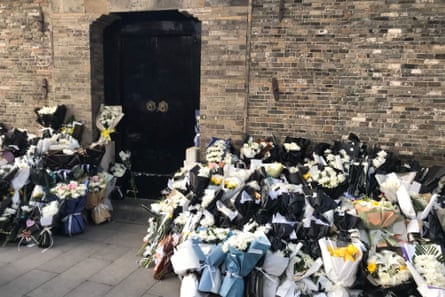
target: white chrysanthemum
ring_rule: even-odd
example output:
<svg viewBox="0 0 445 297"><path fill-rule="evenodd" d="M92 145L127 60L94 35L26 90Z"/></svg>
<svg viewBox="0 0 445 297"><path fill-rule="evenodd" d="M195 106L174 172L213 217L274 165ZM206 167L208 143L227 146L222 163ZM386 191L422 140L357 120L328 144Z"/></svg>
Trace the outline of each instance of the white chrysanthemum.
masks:
<svg viewBox="0 0 445 297"><path fill-rule="evenodd" d="M437 287L445 288L445 265L441 263L436 259L434 255L417 255L414 259L414 265L416 269L424 278L428 284Z"/></svg>
<svg viewBox="0 0 445 297"><path fill-rule="evenodd" d="M37 113L41 115L47 115L54 114L56 112L57 108L57 106L44 106L38 110Z"/></svg>
<svg viewBox="0 0 445 297"><path fill-rule="evenodd" d="M287 152L294 151L300 151L301 149L301 148L297 143L293 142L289 143L284 143L283 145L285 149Z"/></svg>

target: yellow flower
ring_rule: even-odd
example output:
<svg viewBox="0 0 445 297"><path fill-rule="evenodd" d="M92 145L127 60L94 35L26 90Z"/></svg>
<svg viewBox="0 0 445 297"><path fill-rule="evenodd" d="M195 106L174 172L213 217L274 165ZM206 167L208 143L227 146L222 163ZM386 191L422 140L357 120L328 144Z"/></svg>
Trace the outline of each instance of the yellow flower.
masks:
<svg viewBox="0 0 445 297"><path fill-rule="evenodd" d="M349 246L343 247L333 248L332 246L328 246L327 249L331 256L335 257L339 257L343 258L344 261L355 261L356 257L360 252L358 248L355 245L351 244L347 245Z"/></svg>
<svg viewBox="0 0 445 297"><path fill-rule="evenodd" d="M210 180L211 184L218 185L220 185L222 181L222 177L221 176L217 176L213 175Z"/></svg>
<svg viewBox="0 0 445 297"><path fill-rule="evenodd" d="M407 270L407 266L406 265L402 265L399 267L400 271L402 271Z"/></svg>
<svg viewBox="0 0 445 297"><path fill-rule="evenodd" d="M107 141L111 141L111 133L114 133L115 131L115 129L111 128L113 129L103 129L101 132L101 136L107 140Z"/></svg>
<svg viewBox="0 0 445 297"><path fill-rule="evenodd" d="M377 267L376 263L374 262L369 262L367 266L367 268L370 273L374 273L376 271Z"/></svg>
<svg viewBox="0 0 445 297"><path fill-rule="evenodd" d="M380 206L380 203L378 201L374 200L372 200L371 203L373 206Z"/></svg>
<svg viewBox="0 0 445 297"><path fill-rule="evenodd" d="M311 177L311 176L310 172L307 172L307 173L303 175L303 177L305 180L309 180Z"/></svg>

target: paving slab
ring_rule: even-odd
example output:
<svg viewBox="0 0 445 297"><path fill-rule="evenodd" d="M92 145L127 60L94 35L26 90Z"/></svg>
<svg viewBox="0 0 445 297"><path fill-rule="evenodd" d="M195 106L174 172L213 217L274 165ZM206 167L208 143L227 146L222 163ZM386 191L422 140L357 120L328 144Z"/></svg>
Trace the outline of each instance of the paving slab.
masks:
<svg viewBox="0 0 445 297"><path fill-rule="evenodd" d="M149 293L152 294L159 296L166 297L175 297L179 296L180 290L180 281L178 277L173 274L168 277L162 280L156 281L152 287L150 289ZM152 269L150 269L150 276L154 275L153 274Z"/></svg>
<svg viewBox="0 0 445 297"><path fill-rule="evenodd" d="M136 253L134 250L129 250L129 251L109 265L102 270L92 276L90 280L100 283L111 285L117 285L126 278L133 272L138 269Z"/></svg>
<svg viewBox="0 0 445 297"><path fill-rule="evenodd" d="M93 253L90 257L103 260L114 261L122 256L126 253L130 251L130 250L134 252L133 248L124 247L120 246L116 246L105 242L103 248Z"/></svg>
<svg viewBox="0 0 445 297"><path fill-rule="evenodd" d="M106 266L110 264L109 262L92 258L88 258L75 265L66 271L60 274L52 279L41 286L32 291L27 295L31 297L60 297L65 295L74 289L82 283L90 278L93 274L102 269Z"/></svg>
<svg viewBox="0 0 445 297"><path fill-rule="evenodd" d="M66 295L63 297L101 297L105 295L106 293L112 289L112 286L111 286L90 281L85 281Z"/></svg>
<svg viewBox="0 0 445 297"><path fill-rule="evenodd" d="M36 268L43 264L47 263L57 256L63 251L59 250L51 249L44 253L33 253L24 255L13 262L0 266L0 286L1 286ZM16 253L21 253L18 251L14 248Z"/></svg>
<svg viewBox="0 0 445 297"><path fill-rule="evenodd" d="M28 272L8 283L0 287L0 296L15 297L21 297L27 293L33 290L56 276L58 274L35 269Z"/></svg>
<svg viewBox="0 0 445 297"><path fill-rule="evenodd" d="M146 293L154 285L155 281L146 269L140 268L132 273L124 280L107 293L104 297L139 297Z"/></svg>
<svg viewBox="0 0 445 297"><path fill-rule="evenodd" d="M62 273L62 272L66 271L75 265L91 255L99 251L104 248L106 244L77 240L72 242L73 248L55 257L50 261L39 266L42 270L50 272Z"/></svg>

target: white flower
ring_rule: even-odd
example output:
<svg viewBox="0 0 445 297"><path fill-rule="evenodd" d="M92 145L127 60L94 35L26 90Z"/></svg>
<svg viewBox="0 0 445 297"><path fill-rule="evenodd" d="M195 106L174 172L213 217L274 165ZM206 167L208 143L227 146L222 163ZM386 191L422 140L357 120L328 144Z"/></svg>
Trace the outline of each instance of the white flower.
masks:
<svg viewBox="0 0 445 297"><path fill-rule="evenodd" d="M97 174L99 175L92 176L89 178L88 189L89 192L99 192L104 189L106 188L106 182L102 174Z"/></svg>
<svg viewBox="0 0 445 297"><path fill-rule="evenodd" d="M32 208L27 205L23 205L25 206L21 206L21 210L24 212L31 212L32 210Z"/></svg>
<svg viewBox="0 0 445 297"><path fill-rule="evenodd" d="M204 193L204 197L203 195L201 205L203 208L207 208L212 201L214 200L215 196L215 190L213 189L205 189Z"/></svg>
<svg viewBox="0 0 445 297"><path fill-rule="evenodd" d="M206 211L205 210L203 219L201 219L200 224L201 226L206 227L210 227L214 225L215 223L214 217L210 212Z"/></svg>
<svg viewBox="0 0 445 297"><path fill-rule="evenodd" d="M247 249L251 242L255 239L255 235L254 234L250 232L238 231L232 236L227 239L224 243L222 247L222 251L226 252L229 250L229 246L242 251L248 250Z"/></svg>
<svg viewBox="0 0 445 297"><path fill-rule="evenodd" d="M292 151L300 151L301 149L301 148L297 143L293 142L289 143L284 143L283 145L285 149L287 152Z"/></svg>
<svg viewBox="0 0 445 297"><path fill-rule="evenodd" d="M58 106L44 106L38 110L37 113L40 115L50 115L55 113L58 107Z"/></svg>
<svg viewBox="0 0 445 297"><path fill-rule="evenodd" d="M119 156L123 162L127 162L129 159L130 161L131 153L130 151L120 151L119 154Z"/></svg>
<svg viewBox="0 0 445 297"><path fill-rule="evenodd" d="M372 163L375 168L378 168L386 162L386 158L387 154L384 150L381 150L377 153L376 158L375 157L372 161Z"/></svg>
<svg viewBox="0 0 445 297"><path fill-rule="evenodd" d="M182 225L182 226L186 224L189 218L188 214L186 212L182 212L175 218L174 223L174 224L181 225Z"/></svg>
<svg viewBox="0 0 445 297"><path fill-rule="evenodd" d="M432 286L438 287L445 288L445 265L439 262L434 255L429 255L416 255L414 259L414 265L416 269L424 278L427 283Z"/></svg>
<svg viewBox="0 0 445 297"><path fill-rule="evenodd" d="M57 214L59 210L59 202L56 200L54 200L42 207L41 212L42 217L51 217Z"/></svg>
<svg viewBox="0 0 445 297"><path fill-rule="evenodd" d="M124 176L125 173L127 169L124 164L120 163L116 163L112 165L109 170L112 175L119 178L120 177Z"/></svg>

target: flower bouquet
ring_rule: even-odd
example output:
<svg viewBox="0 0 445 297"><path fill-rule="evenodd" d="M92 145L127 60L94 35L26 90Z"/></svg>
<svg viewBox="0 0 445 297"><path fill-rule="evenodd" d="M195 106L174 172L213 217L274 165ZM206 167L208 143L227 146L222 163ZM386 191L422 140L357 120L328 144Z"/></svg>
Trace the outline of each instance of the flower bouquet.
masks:
<svg viewBox="0 0 445 297"><path fill-rule="evenodd" d="M210 178L210 171L208 167L197 164L190 170L189 175L189 183L191 190L194 194L198 196L202 196L204 194L204 190L206 189L209 184Z"/></svg>
<svg viewBox="0 0 445 297"><path fill-rule="evenodd" d="M345 174L341 171L329 166L325 166L320 169L316 170L312 169L311 171L311 175L313 182L313 187L320 189L323 191L333 199L338 199L346 191L348 186Z"/></svg>
<svg viewBox="0 0 445 297"><path fill-rule="evenodd" d="M284 141L283 146L283 154L282 159L284 163L288 166L296 166L303 163L307 148L310 143L310 141L306 139L302 138L296 138L287 136Z"/></svg>
<svg viewBox="0 0 445 297"><path fill-rule="evenodd" d="M413 277L417 285L417 289L423 297L445 297L445 261L444 252L439 245L431 244L416 244L415 246L406 244L403 248L404 255L408 259L407 266Z"/></svg>
<svg viewBox="0 0 445 297"><path fill-rule="evenodd" d="M171 262L171 258L173 254L174 249L178 244L180 240L180 234L170 233L164 236L159 242L156 247L153 261L154 265L153 270L153 275L154 279L159 280L163 279L167 274L173 271L172 263Z"/></svg>
<svg viewBox="0 0 445 297"><path fill-rule="evenodd" d="M223 163L226 153L229 150L230 146L230 140L226 140L217 138L212 138L209 143L206 149L206 160L210 166L209 167L213 164L217 164L218 166Z"/></svg>
<svg viewBox="0 0 445 297"><path fill-rule="evenodd" d="M263 262L261 267L255 268L261 272L259 281L260 285L258 288L262 293L262 297L275 297L280 283L280 277L284 272L288 266L289 262L289 253L291 252L286 249L273 252L269 250L267 251Z"/></svg>
<svg viewBox="0 0 445 297"><path fill-rule="evenodd" d="M328 297L348 297L349 295L347 288L350 288L354 283L356 279L356 276L363 254L359 245L352 243L345 246L337 246L336 242L323 238L319 240L324 268L327 278L334 284L328 289Z"/></svg>
<svg viewBox="0 0 445 297"><path fill-rule="evenodd" d="M53 246L53 242L52 230L51 230L54 226L54 219L57 215L59 211L59 201L53 200L40 208L40 215L39 222L42 228L41 233L40 231L38 242L39 240L39 246L45 248L49 248Z"/></svg>
<svg viewBox="0 0 445 297"><path fill-rule="evenodd" d="M371 249L375 250L378 247L384 247L388 245L394 246L396 243L395 235L390 228L393 225L398 221L402 220L403 218L398 207L390 202L383 199L379 201L367 198L364 198L353 201L353 205L364 226L369 232Z"/></svg>
<svg viewBox="0 0 445 297"><path fill-rule="evenodd" d="M49 127L55 130L58 130L62 124L64 120L66 113L67 109L65 105L59 105L55 106L44 106L40 108L35 109L34 112L36 113L37 117L37 122L43 126L44 127Z"/></svg>
<svg viewBox="0 0 445 297"><path fill-rule="evenodd" d="M91 218L95 224L99 224L104 222L108 220L111 216L107 206L105 205L106 191L106 180L102 174L100 174L89 177L87 197L85 209L91 210Z"/></svg>
<svg viewBox="0 0 445 297"><path fill-rule="evenodd" d="M261 159L261 153L263 149L263 148L260 143L254 140L252 136L248 136L240 149L240 157L249 167L250 165L250 160L253 159Z"/></svg>
<svg viewBox="0 0 445 297"><path fill-rule="evenodd" d="M193 240L189 238L178 245L174 248L173 253L171 257L171 262L173 270L178 276L184 276L192 272L196 272L200 270L201 266L201 261L203 261L204 255L198 245L198 242Z"/></svg>
<svg viewBox="0 0 445 297"><path fill-rule="evenodd" d="M302 244L300 243L291 249L292 251L288 265L285 272L285 278L283 278L278 288L276 295L280 297L288 297L301 296L299 294L312 295L320 290L314 278L322 266L322 262L321 258L314 259L309 255L301 251Z"/></svg>
<svg viewBox="0 0 445 297"><path fill-rule="evenodd" d="M223 246L223 251L227 250L227 255L225 261L225 275L219 293L222 297L241 297L244 295L245 287L244 279L255 267L260 260L266 253L270 246L268 239L263 235L255 235L252 233L246 232L242 232L243 235L234 235L227 240Z"/></svg>
<svg viewBox="0 0 445 297"><path fill-rule="evenodd" d="M50 193L55 194L61 202L60 208L60 212L59 212L62 217L62 221L64 225L64 233L69 236L79 233L83 232L86 226L83 218L82 213L86 205L86 201L87 185L76 181L70 181L68 184L64 183L58 183L54 187L50 189Z"/></svg>
<svg viewBox="0 0 445 297"><path fill-rule="evenodd" d="M122 111L122 106L108 106L102 104L100 107L99 113L96 119L96 126L100 131L100 137L97 143L107 143L111 141L111 134L115 132L115 129L124 115Z"/></svg>
<svg viewBox="0 0 445 297"><path fill-rule="evenodd" d="M372 284L376 286L380 286L385 288L398 286L407 283L411 278L411 274L408 269L404 258L397 254L393 251L387 250L384 250L368 256L367 261L367 267L368 279Z"/></svg>

